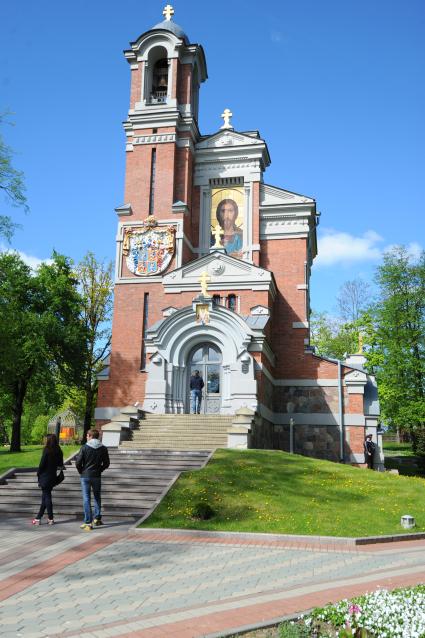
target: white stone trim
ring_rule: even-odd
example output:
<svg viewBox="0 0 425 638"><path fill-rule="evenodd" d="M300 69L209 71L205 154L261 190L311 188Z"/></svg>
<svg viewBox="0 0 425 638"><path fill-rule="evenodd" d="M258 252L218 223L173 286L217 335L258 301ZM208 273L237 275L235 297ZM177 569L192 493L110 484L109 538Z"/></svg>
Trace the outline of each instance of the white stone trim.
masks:
<svg viewBox="0 0 425 638"><path fill-rule="evenodd" d="M94 413L94 418L97 420L109 420L118 415L125 406L120 407L96 407Z"/></svg>
<svg viewBox="0 0 425 638"><path fill-rule="evenodd" d="M294 425L300 425L323 426L339 426L339 412L327 413L278 413L271 410L263 404L259 402L258 409L259 413L272 423L278 425L288 425L291 418L294 420ZM356 414L344 413L344 427L349 426L365 427L365 416L362 414Z"/></svg>
<svg viewBox="0 0 425 638"><path fill-rule="evenodd" d="M133 138L133 145L157 144L168 143L172 143L176 141L176 133L165 133L163 134L154 134L141 136L137 136Z"/></svg>
<svg viewBox="0 0 425 638"><path fill-rule="evenodd" d="M247 406L255 411L257 404L257 384L254 372L254 360L247 352L248 345L257 339L260 331L251 329L242 318L235 313L223 307L217 307L210 313L210 324L195 326L195 312L191 306L179 310L147 332L146 343L147 352L151 355L147 368L148 374L144 404L144 408L157 413L184 413L187 401L188 375L187 363L190 351L200 343L208 342L217 345L222 354L222 400L220 412L224 414L234 414L239 407Z"/></svg>
<svg viewBox="0 0 425 638"><path fill-rule="evenodd" d="M308 284L298 284L297 287L298 290L308 290Z"/></svg>
<svg viewBox="0 0 425 638"><path fill-rule="evenodd" d="M295 329L305 328L309 328L309 322L307 321L303 321L305 322L294 322L292 323L292 327Z"/></svg>

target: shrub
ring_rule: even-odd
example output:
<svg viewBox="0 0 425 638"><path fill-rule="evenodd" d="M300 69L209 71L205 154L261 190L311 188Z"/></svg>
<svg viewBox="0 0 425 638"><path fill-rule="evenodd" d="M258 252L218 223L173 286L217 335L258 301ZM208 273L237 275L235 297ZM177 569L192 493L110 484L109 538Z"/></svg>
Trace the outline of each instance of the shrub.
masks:
<svg viewBox="0 0 425 638"><path fill-rule="evenodd" d="M192 518L203 520L208 520L212 518L215 514L215 512L211 506L207 503L198 502L193 508L191 514Z"/></svg>
<svg viewBox="0 0 425 638"><path fill-rule="evenodd" d="M310 634L309 630L304 626L290 621L286 621L279 626L279 638L309 638Z"/></svg>

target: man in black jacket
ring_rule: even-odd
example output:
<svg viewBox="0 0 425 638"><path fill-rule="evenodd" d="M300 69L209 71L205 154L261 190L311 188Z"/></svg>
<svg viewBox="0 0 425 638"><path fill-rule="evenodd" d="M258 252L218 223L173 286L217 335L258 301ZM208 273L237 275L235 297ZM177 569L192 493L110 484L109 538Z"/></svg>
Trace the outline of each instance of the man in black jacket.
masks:
<svg viewBox="0 0 425 638"><path fill-rule="evenodd" d="M202 390L204 386L204 382L201 375L200 376L199 370L195 370L192 374L190 380L191 409L190 410L192 414L200 414L201 405L202 399Z"/></svg>
<svg viewBox="0 0 425 638"><path fill-rule="evenodd" d="M372 434L368 434L365 439L364 444L365 461L367 465L368 469L373 470L374 462L374 456L376 448L375 444L372 440Z"/></svg>
<svg viewBox="0 0 425 638"><path fill-rule="evenodd" d="M87 433L87 443L82 446L76 458L76 467L81 476L81 483L83 499L84 517L84 522L80 527L86 531L93 530L93 526L99 526L103 524L101 514L101 473L110 466L108 450L99 440L99 432L94 429L90 429ZM91 490L93 491L94 503L94 519L92 519L91 498Z"/></svg>

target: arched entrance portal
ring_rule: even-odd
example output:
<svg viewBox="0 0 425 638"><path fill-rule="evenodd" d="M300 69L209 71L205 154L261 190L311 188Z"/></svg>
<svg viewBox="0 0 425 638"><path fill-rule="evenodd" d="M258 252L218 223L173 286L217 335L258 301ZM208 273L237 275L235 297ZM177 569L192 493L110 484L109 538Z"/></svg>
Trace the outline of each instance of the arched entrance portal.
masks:
<svg viewBox="0 0 425 638"><path fill-rule="evenodd" d="M220 413L221 405L221 379L222 357L221 353L217 347L210 343L204 343L196 346L191 352L188 361L188 380L187 385L188 389L190 377L194 370L199 370L204 382L203 397L201 407L201 413L205 414ZM188 391L186 412L190 412L190 391Z"/></svg>

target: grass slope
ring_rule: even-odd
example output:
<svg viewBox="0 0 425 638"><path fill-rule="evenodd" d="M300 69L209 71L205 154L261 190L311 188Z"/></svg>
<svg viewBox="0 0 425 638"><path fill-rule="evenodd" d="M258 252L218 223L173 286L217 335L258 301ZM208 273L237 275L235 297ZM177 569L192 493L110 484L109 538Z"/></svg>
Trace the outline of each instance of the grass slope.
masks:
<svg viewBox="0 0 425 638"><path fill-rule="evenodd" d="M171 528L343 536L363 536L401 533L400 517L406 513L416 517L417 526L413 531L425 531L425 480L420 478L399 476L369 471L283 452L256 450L243 451L222 449L217 451L204 470L184 473L148 520L141 526ZM208 503L216 513L210 520L193 519L192 510L199 503Z"/></svg>
<svg viewBox="0 0 425 638"><path fill-rule="evenodd" d="M0 449L0 475L12 468L25 467L38 467L40 460L43 447L42 445L22 446L22 452L14 453L10 453L8 448ZM65 446L61 446L65 460L72 454L79 449L79 446L71 445L67 445Z"/></svg>

